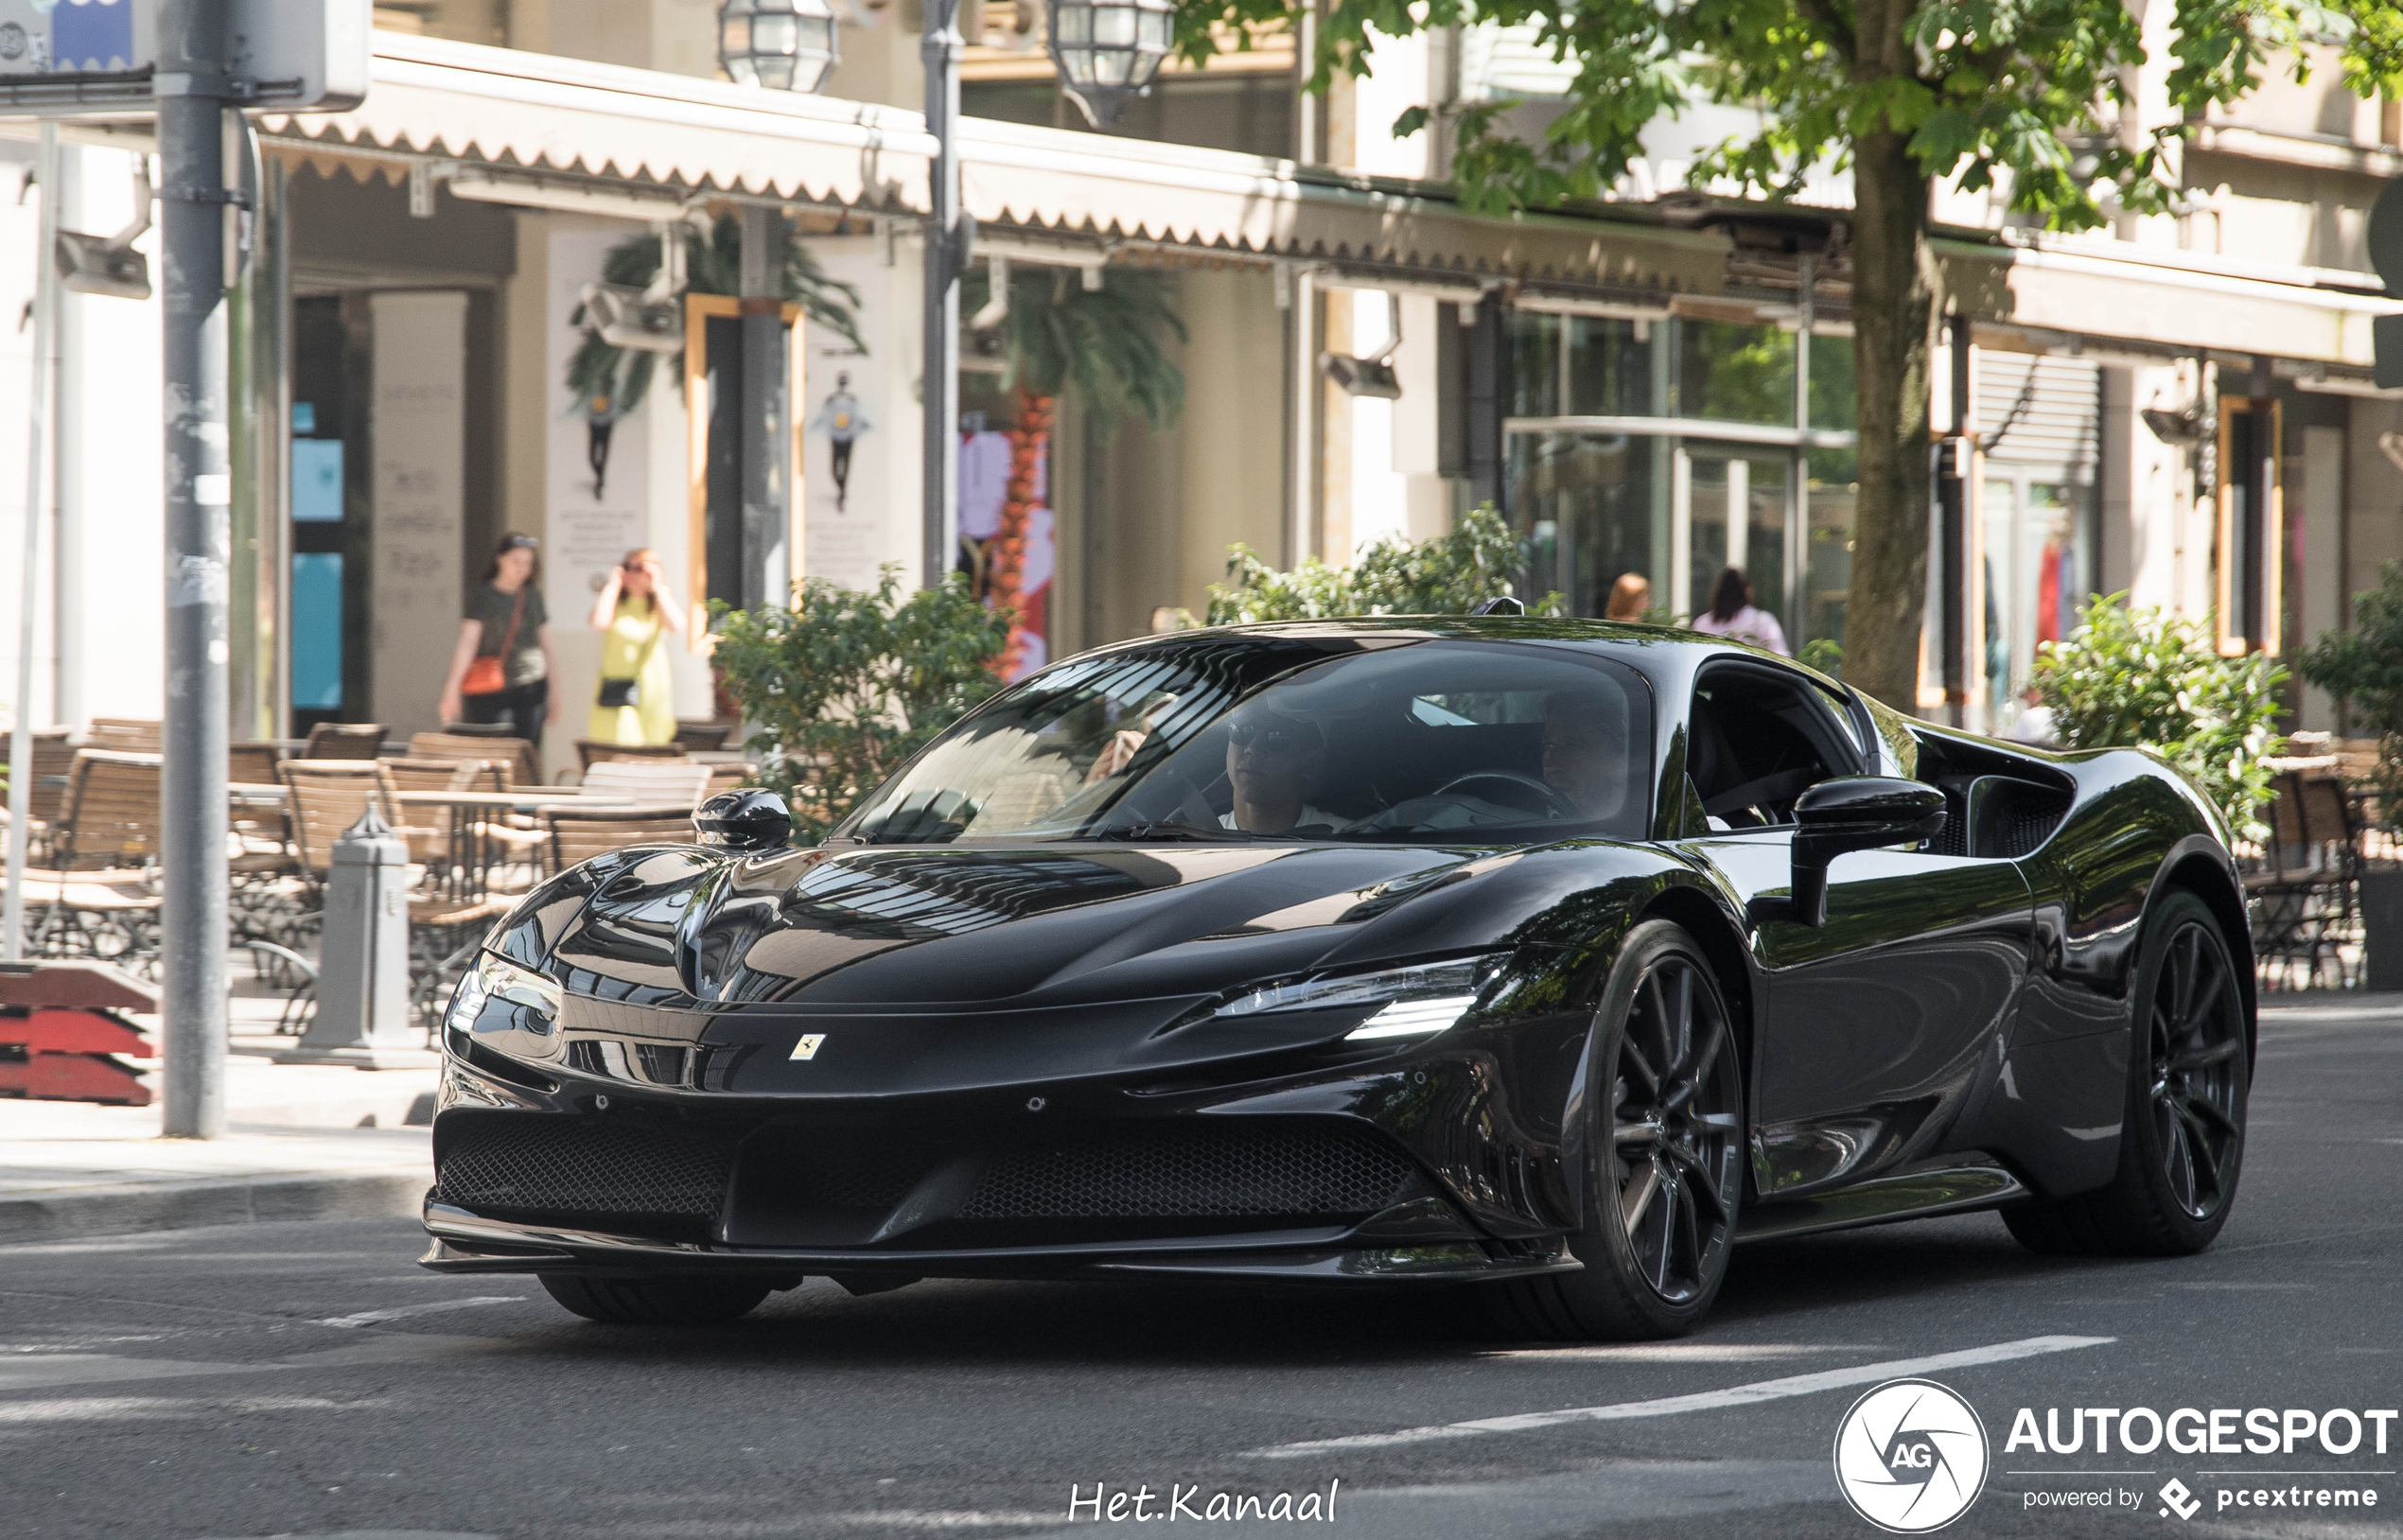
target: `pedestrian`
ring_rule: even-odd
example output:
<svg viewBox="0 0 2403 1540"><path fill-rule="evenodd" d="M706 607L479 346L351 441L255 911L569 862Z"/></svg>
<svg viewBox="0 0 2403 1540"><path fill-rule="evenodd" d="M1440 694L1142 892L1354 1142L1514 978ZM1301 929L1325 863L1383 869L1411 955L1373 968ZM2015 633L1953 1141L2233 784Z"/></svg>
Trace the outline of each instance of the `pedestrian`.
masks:
<svg viewBox="0 0 2403 1540"><path fill-rule="evenodd" d="M1715 588L1710 611L1693 620L1692 629L1750 643L1783 656L1791 656L1780 625L1776 617L1755 606L1752 586L1742 570L1731 566L1723 570Z"/></svg>
<svg viewBox="0 0 2403 1540"><path fill-rule="evenodd" d="M1615 621L1641 621L1651 604L1651 586L1647 578L1639 573L1628 571L1621 574L1614 583L1607 599L1603 619Z"/></svg>
<svg viewBox="0 0 2403 1540"><path fill-rule="evenodd" d="M669 744L676 733L671 668L663 643L667 634L683 632L683 614L668 591L661 561L655 551L645 548L629 552L620 566L612 569L589 614L589 624L604 635L600 677L586 736L597 742L634 745Z"/></svg>
<svg viewBox="0 0 2403 1540"><path fill-rule="evenodd" d="M547 632L547 613L537 577L537 539L513 533L501 540L482 580L466 595L463 622L438 708L443 722L510 723L517 736L538 746L545 724L557 721L559 704L550 696L549 682L554 672Z"/></svg>

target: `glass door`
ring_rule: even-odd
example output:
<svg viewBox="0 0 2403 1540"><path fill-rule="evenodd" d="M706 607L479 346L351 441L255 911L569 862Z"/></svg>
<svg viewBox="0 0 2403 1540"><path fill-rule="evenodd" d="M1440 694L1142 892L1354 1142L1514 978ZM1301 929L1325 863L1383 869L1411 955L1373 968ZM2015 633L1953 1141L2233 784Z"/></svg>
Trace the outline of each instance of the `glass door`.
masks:
<svg viewBox="0 0 2403 1540"><path fill-rule="evenodd" d="M1687 579L1678 602L1683 612L1698 617L1710 611L1722 572L1730 566L1740 569L1751 586L1754 603L1792 630L1787 593L1787 530L1792 499L1791 452L1698 444L1679 451L1687 463L1676 481L1684 505L1679 521L1687 537Z"/></svg>

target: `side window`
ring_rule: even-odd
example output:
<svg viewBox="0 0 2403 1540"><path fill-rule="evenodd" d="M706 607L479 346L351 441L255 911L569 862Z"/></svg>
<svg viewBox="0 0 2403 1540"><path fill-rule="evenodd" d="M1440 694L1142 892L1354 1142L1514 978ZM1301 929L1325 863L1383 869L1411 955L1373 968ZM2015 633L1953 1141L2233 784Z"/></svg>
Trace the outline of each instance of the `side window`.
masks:
<svg viewBox="0 0 2403 1540"><path fill-rule="evenodd" d="M1775 827L1793 823L1793 805L1806 788L1827 779L1858 772L1861 753L1832 706L1820 698L1816 687L1764 669L1725 666L1705 671L1697 684L1693 707L1689 765L1705 814L1715 831Z"/></svg>

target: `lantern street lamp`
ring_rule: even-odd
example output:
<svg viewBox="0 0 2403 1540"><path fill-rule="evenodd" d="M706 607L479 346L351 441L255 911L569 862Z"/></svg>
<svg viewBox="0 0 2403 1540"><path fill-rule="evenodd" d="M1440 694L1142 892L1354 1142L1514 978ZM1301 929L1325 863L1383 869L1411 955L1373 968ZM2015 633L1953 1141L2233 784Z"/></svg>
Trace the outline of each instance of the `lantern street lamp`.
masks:
<svg viewBox="0 0 2403 1540"><path fill-rule="evenodd" d="M1064 88L1097 130L1113 126L1130 96L1145 96L1172 48L1174 0L1051 0L1047 46Z"/></svg>
<svg viewBox="0 0 2403 1540"><path fill-rule="evenodd" d="M718 13L718 59L729 77L738 84L808 93L817 93L838 58L836 20L828 0L726 0Z"/></svg>

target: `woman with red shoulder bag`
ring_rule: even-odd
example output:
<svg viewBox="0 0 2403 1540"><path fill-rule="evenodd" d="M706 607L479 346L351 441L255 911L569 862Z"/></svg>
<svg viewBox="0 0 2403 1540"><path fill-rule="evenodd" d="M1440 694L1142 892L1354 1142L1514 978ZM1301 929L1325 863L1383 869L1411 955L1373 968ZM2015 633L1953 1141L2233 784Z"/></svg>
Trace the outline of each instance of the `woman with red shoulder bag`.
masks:
<svg viewBox="0 0 2403 1540"><path fill-rule="evenodd" d="M553 666L547 633L547 612L538 583L535 537L512 533L503 538L482 580L466 596L463 622L438 709L444 722L510 723L516 735L538 745L545 724L557 721L558 706L548 691Z"/></svg>

